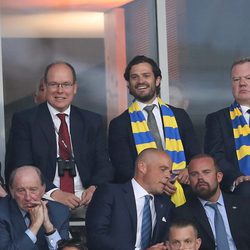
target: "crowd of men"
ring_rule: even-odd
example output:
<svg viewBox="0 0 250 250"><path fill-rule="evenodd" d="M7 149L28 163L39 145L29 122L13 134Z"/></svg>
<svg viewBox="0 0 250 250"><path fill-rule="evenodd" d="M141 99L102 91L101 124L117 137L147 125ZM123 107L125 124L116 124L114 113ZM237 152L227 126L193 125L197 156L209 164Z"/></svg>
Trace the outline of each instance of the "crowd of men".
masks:
<svg viewBox="0 0 250 250"><path fill-rule="evenodd" d="M104 126L101 115L76 107L72 104L78 88L76 72L72 65L63 61L53 62L46 67L35 97L37 106L14 114L6 150L5 171L6 188L0 187L0 249L85 249L81 242L70 239L69 226L69 218L75 211L84 217L86 211L86 228L87 246L89 250L130 250L202 249L231 250L238 249L245 250L250 249L250 212L248 208L250 192L250 58L242 58L234 62L231 69L232 90L234 101L229 107L208 115L206 119L205 154L199 145L190 117L184 110L167 104L160 98L161 70L153 59L142 55L134 57L128 64L124 74L129 92L135 98L126 111L111 121L109 126L107 150Z"/></svg>

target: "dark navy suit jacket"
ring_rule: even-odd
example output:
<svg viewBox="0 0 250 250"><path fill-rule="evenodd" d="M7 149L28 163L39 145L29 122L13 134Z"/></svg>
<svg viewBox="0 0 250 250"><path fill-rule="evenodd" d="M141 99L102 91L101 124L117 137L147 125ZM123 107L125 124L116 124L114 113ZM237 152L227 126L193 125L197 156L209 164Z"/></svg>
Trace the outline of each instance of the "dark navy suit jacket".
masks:
<svg viewBox="0 0 250 250"><path fill-rule="evenodd" d="M123 183L133 178L134 174L134 163L137 156L137 153L133 136L129 114L127 110L119 116L115 118L110 122L109 129L109 152L112 164L114 168L114 178L115 182L119 183ZM195 155L201 153L200 147L194 131L192 123L187 113L183 109L177 108L170 106L175 116L178 126L184 150L187 163L189 163L190 159Z"/></svg>
<svg viewBox="0 0 250 250"><path fill-rule="evenodd" d="M214 113L208 115L206 119L206 125L205 142L204 149L205 153L211 154L217 161L224 175L221 185L224 190L229 191L230 187L235 179L240 176L245 175L240 172L239 166L237 158L234 138L232 124L230 117L229 108L225 108Z"/></svg>
<svg viewBox="0 0 250 250"><path fill-rule="evenodd" d="M250 239L249 235L250 231L250 211L249 207L250 201L249 199L244 198L230 194L223 194L224 202L226 210L229 223L230 230L234 241L238 250L250 250ZM204 209L200 201L195 196L192 199L188 201L182 206L175 208L173 218L181 218L193 220L197 224L199 233L202 240L201 250L215 250L215 243L212 230L210 226L209 222Z"/></svg>
<svg viewBox="0 0 250 250"><path fill-rule="evenodd" d="M12 125L10 133L9 141L7 146L5 175L7 181L11 172L15 167L19 167L23 165L34 165L40 168L46 179L46 186L47 190L54 188L53 181L55 175L56 167L57 153L56 136L53 122L46 102L36 107L14 114L12 121ZM92 185L98 185L112 179L112 170L106 150L105 133L103 127L101 116L89 111L80 109L72 105L70 115L70 130L75 160L83 186L86 188Z"/></svg>
<svg viewBox="0 0 250 250"><path fill-rule="evenodd" d="M15 201L9 195L4 198L0 198L0 249L7 250L15 250L19 249L28 250L44 250L48 249L47 241L46 241L43 227L41 227L37 235L37 241L35 245L32 241L25 233L27 229L23 216ZM50 219L52 223L58 231L62 239L69 239L69 209L65 206L57 202L49 201L47 205Z"/></svg>
<svg viewBox="0 0 250 250"><path fill-rule="evenodd" d="M91 250L135 250L137 223L137 216L135 199L131 181L124 184L108 184L98 187L88 208L86 216L87 241L88 249ZM153 232L152 245L163 241L165 237L169 224L169 219L173 206L167 195L154 195L156 218L156 224Z"/></svg>

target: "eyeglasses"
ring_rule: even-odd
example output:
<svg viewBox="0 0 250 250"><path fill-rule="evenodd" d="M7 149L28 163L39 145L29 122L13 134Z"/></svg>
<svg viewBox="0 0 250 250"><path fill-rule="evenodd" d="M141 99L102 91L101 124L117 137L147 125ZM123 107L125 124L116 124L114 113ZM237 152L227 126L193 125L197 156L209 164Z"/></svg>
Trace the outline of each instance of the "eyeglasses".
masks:
<svg viewBox="0 0 250 250"><path fill-rule="evenodd" d="M243 82L250 84L250 75L246 75L248 76L241 76L237 77L239 76L236 77L232 76L232 82L234 83L238 83L243 80L245 81Z"/></svg>
<svg viewBox="0 0 250 250"><path fill-rule="evenodd" d="M52 89L56 89L60 87L64 89L68 89L72 87L73 85L73 83L68 82L60 83L54 82L51 82L47 83L47 86Z"/></svg>

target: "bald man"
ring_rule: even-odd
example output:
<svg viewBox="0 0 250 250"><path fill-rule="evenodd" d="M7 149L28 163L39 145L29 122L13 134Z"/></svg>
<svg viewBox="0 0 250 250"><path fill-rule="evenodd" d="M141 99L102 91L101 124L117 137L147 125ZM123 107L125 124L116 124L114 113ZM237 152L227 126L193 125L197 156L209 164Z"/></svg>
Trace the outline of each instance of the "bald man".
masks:
<svg viewBox="0 0 250 250"><path fill-rule="evenodd" d="M167 196L163 192L166 184L170 177L172 166L172 162L169 156L163 151L151 148L145 150L140 153L135 163L135 174L132 180L124 184L107 184L97 189L92 201L89 206L86 217L87 235L87 242L89 250L95 250L122 249L126 250L131 249L153 249L157 250L166 249L163 243L164 237L168 227L168 218L173 205ZM144 219L146 203L148 198L151 222L150 227L151 232L148 244L145 246L143 231Z"/></svg>

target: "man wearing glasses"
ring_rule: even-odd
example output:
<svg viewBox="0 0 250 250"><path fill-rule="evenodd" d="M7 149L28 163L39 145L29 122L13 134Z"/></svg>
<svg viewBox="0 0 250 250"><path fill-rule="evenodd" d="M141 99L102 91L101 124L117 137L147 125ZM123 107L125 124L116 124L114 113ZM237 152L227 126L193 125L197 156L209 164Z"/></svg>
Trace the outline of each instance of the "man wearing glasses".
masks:
<svg viewBox="0 0 250 250"><path fill-rule="evenodd" d="M101 116L91 112L76 107L71 104L77 91L76 73L72 65L66 62L54 62L46 67L44 75L44 83L47 101L31 109L14 114L12 121L12 125L6 155L6 165L5 174L7 180L13 168L28 164L38 166L46 179L46 196L51 198L68 206L73 209L82 206L88 205L96 188L96 186L111 179L111 167L107 156L104 135L106 134L102 130L102 121Z"/></svg>

